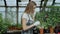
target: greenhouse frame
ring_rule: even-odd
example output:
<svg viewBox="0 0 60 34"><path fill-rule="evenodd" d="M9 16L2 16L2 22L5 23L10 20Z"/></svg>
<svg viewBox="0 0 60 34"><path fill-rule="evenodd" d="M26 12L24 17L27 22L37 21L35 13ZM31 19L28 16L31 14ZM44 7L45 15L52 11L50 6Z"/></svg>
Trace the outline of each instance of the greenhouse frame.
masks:
<svg viewBox="0 0 60 34"><path fill-rule="evenodd" d="M21 23L22 25L21 21L21 17L24 12L27 5L30 1L32 1L36 2L37 5L35 11L35 15L36 13L35 17L36 19L34 20L39 20L41 22L40 26L36 27L38 28L32 33L37 34L41 34L48 33L46 34L52 33L50 34L60 33L60 0L0 0L0 34L10 34L8 33L13 34L18 34L16 33L21 34L22 28L22 27ZM40 27L40 28L39 29L39 27ZM35 32L36 31L38 32Z"/></svg>

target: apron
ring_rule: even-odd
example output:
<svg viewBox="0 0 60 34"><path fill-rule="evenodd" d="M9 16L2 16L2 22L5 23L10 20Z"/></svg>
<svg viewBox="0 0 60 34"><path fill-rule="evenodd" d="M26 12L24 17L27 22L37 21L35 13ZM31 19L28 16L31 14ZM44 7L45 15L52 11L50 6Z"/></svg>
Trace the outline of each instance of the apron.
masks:
<svg viewBox="0 0 60 34"><path fill-rule="evenodd" d="M34 27L31 28L25 31L23 30L22 29L21 34L33 34L33 29ZM25 25L30 26L32 24L33 24L33 22L33 21L29 19L31 18L29 18L28 23ZM29 17L29 15L27 16ZM32 23L31 23L31 22L32 22Z"/></svg>

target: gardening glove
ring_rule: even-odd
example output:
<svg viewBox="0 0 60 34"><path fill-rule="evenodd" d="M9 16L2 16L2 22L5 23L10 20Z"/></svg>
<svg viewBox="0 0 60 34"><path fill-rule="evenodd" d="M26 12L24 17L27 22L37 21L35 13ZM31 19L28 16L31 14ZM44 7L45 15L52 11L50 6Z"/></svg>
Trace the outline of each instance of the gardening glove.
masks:
<svg viewBox="0 0 60 34"><path fill-rule="evenodd" d="M40 25L40 23L41 22L37 21L33 24L36 26Z"/></svg>

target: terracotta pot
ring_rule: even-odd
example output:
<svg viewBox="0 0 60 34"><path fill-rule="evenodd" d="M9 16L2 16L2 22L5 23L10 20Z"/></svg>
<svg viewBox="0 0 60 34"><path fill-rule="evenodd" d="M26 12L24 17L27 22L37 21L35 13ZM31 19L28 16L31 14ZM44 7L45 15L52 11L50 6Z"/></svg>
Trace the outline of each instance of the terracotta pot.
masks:
<svg viewBox="0 0 60 34"><path fill-rule="evenodd" d="M14 26L12 26L7 29L12 30L22 30L22 27L19 28Z"/></svg>
<svg viewBox="0 0 60 34"><path fill-rule="evenodd" d="M50 27L50 34L53 34L54 32L54 28L52 27Z"/></svg>
<svg viewBox="0 0 60 34"><path fill-rule="evenodd" d="M42 27L40 30L40 34L44 34L44 29Z"/></svg>
<svg viewBox="0 0 60 34"><path fill-rule="evenodd" d="M22 28L17 28L18 30L22 30Z"/></svg>
<svg viewBox="0 0 60 34"><path fill-rule="evenodd" d="M9 30L17 30L17 27L9 27Z"/></svg>

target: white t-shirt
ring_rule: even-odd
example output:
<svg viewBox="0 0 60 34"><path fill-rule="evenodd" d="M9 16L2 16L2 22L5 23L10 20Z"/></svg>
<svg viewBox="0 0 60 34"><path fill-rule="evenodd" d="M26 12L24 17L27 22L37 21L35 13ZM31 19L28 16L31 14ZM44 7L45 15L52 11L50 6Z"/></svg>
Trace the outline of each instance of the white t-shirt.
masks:
<svg viewBox="0 0 60 34"><path fill-rule="evenodd" d="M34 21L30 15L26 13L24 13L22 17L23 19L24 17L27 21L27 24L30 17L30 20Z"/></svg>

